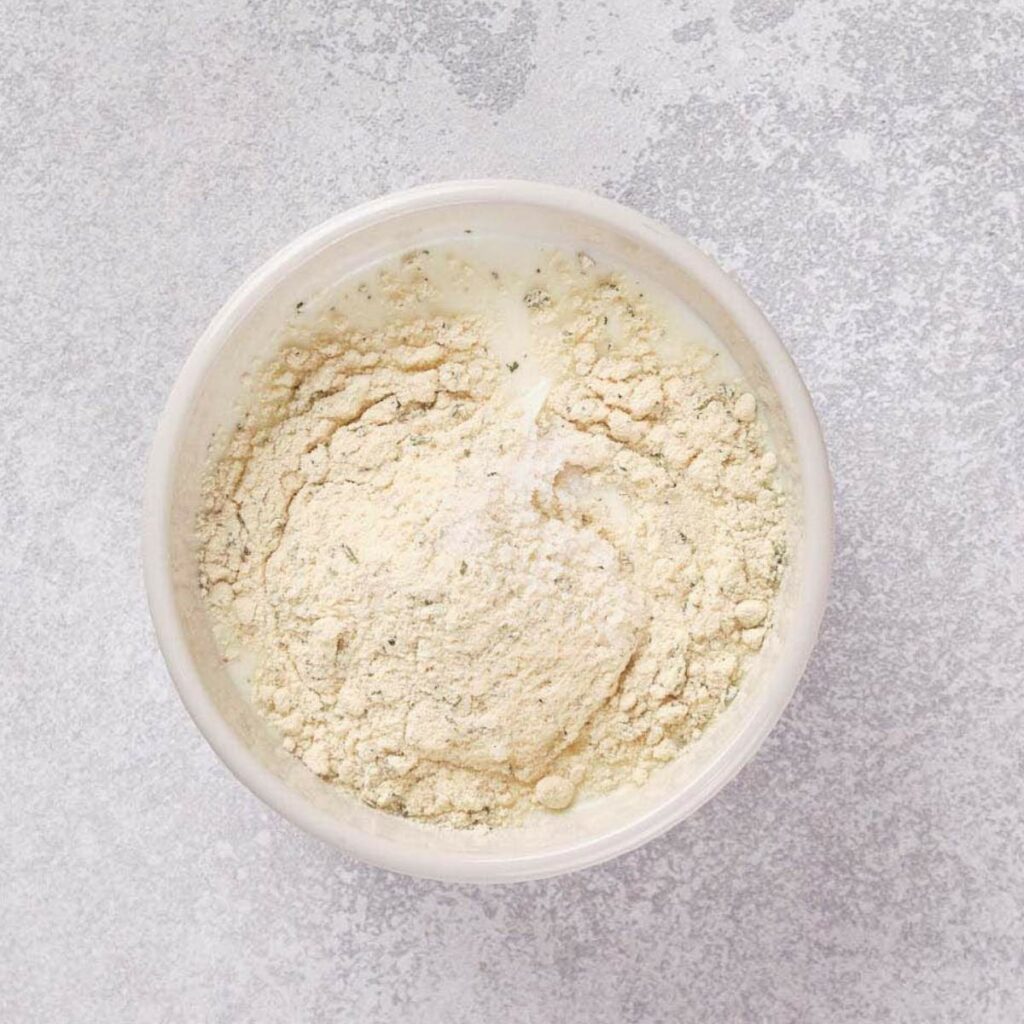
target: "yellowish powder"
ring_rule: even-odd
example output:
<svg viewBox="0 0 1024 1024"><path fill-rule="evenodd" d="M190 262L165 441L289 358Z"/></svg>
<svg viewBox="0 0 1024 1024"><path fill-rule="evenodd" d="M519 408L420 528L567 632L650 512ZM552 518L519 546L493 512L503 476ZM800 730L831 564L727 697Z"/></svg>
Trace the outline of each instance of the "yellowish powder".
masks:
<svg viewBox="0 0 1024 1024"><path fill-rule="evenodd" d="M390 316L368 326L342 304L296 329L278 357L260 373L240 425L209 474L200 522L201 582L225 657L247 652L256 659L251 688L257 706L311 771L385 810L449 826L516 824L532 810L561 811L584 793L643 783L652 768L673 758L730 698L769 626L784 550L786 506L752 395L707 380L712 354L692 347L674 363L661 359L667 325L625 278L567 253L547 252L535 278L507 274L500 293L521 310L531 365L500 361L502 323L484 314L429 315L439 291L428 254L412 254L377 271L370 282L385 297ZM457 280L480 272L455 252L446 265Z"/></svg>

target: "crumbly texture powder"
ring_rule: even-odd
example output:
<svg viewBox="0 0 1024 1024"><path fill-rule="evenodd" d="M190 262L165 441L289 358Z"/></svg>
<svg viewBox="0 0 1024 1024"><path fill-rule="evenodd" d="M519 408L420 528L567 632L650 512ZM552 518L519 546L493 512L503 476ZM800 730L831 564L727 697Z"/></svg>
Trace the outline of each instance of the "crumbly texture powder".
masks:
<svg viewBox="0 0 1024 1024"><path fill-rule="evenodd" d="M252 698L290 750L316 774L383 810L450 827L513 825L535 811L561 812L584 794L643 784L652 768L673 759L732 697L769 626L785 553L787 502L752 394L708 380L712 354L699 348L670 363L653 351L665 324L623 278L565 254L551 263L561 283L557 301L541 287L520 296L532 325L562 324L547 354L557 373L519 396L506 387L518 367L493 357L485 316L421 316L408 297L429 295L431 282L413 254L380 276L395 315L373 331L354 326L335 310L296 332L274 360L257 374L243 418L208 475L200 521L200 581L224 655L252 659Z"/></svg>

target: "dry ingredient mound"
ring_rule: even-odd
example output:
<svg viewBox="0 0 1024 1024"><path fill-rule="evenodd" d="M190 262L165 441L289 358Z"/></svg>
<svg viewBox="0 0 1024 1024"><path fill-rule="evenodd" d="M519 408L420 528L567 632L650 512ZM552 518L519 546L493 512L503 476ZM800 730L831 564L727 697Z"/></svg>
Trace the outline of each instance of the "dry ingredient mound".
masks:
<svg viewBox="0 0 1024 1024"><path fill-rule="evenodd" d="M556 812L584 793L643 783L652 767L671 760L732 697L769 624L785 550L786 503L751 395L706 380L711 353L695 349L680 363L667 363L653 352L664 325L626 281L567 255L553 260L564 284L556 303L543 289L521 295L531 323L563 325L549 363L559 371L522 395L507 388L517 366L496 361L485 316L419 316L431 280L412 255L382 277L395 311L384 327L364 330L333 310L300 331L256 377L243 419L208 474L200 523L200 581L225 658L251 657L253 701L310 770L381 809L448 826L513 825L539 807Z"/></svg>

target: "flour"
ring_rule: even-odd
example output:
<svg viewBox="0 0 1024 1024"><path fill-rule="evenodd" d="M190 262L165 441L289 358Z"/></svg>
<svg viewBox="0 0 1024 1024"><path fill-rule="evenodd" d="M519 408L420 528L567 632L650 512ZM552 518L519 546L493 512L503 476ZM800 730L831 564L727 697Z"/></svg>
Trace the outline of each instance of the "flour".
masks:
<svg viewBox="0 0 1024 1024"><path fill-rule="evenodd" d="M586 259L546 250L533 275L489 272L503 307L522 319L519 357L505 362L508 321L442 301L453 279L468 293L482 271L472 257L450 248L439 271L430 253L413 253L376 271L347 299L295 325L279 356L259 373L240 424L208 476L200 522L200 580L225 658L253 656L252 692L256 705L310 770L384 810L449 826L514 824L536 809L563 810L584 794L643 782L652 768L673 758L731 698L770 623L784 549L787 506L751 395L709 380L713 354L692 346L670 362L659 356L669 328L638 287ZM354 297L377 295L384 315L351 312Z"/></svg>

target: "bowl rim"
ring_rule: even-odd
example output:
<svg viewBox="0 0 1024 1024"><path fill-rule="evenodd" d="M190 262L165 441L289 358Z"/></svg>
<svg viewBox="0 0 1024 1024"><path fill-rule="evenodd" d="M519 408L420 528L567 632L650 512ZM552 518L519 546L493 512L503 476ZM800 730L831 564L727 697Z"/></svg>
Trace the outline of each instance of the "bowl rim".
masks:
<svg viewBox="0 0 1024 1024"><path fill-rule="evenodd" d="M711 258L665 226L617 202L573 188L515 179L450 180L393 193L354 207L319 224L276 252L243 282L212 319L191 350L160 415L147 463L143 509L143 568L148 601L157 639L180 698L205 739L235 776L270 807L307 832L366 863L417 877L475 883L519 881L553 876L604 862L638 847L678 824L714 796L752 757L780 717L801 678L816 641L828 596L834 544L832 482L821 428L806 387L781 340L752 300ZM207 693L188 646L176 606L170 562L170 500L179 446L194 398L226 337L259 300L316 252L338 236L376 222L431 207L490 201L555 208L597 221L678 265L726 310L758 354L790 424L802 478L802 529L810 557L793 612L796 627L781 648L776 669L778 687L769 714L753 717L710 763L700 792L680 792L633 822L551 851L520 856L442 852L389 842L349 825L311 804L263 765L226 722Z"/></svg>

